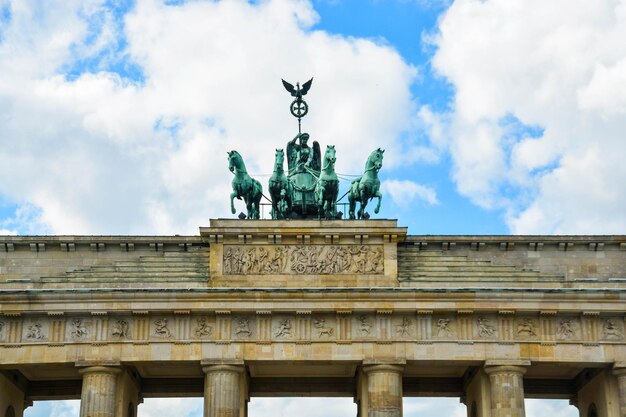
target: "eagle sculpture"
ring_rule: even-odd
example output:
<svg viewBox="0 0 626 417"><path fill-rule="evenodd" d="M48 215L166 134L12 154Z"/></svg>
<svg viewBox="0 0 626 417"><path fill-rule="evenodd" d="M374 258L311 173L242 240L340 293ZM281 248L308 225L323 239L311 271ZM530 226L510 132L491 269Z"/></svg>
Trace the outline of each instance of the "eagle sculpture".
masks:
<svg viewBox="0 0 626 417"><path fill-rule="evenodd" d="M283 79L281 79L284 86L289 93L299 101L302 101L302 96L306 95L310 88L312 84L313 78L306 82L300 87L299 83L296 83L296 88L291 84Z"/></svg>

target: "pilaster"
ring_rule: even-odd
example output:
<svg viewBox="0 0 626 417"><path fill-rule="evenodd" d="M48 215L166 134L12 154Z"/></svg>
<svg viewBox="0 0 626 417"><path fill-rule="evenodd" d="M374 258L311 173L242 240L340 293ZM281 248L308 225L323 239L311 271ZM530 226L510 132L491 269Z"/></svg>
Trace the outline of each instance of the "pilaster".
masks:
<svg viewBox="0 0 626 417"><path fill-rule="evenodd" d="M117 367L107 366L90 366L79 370L83 378L81 396L80 417L115 417L118 393L118 380L121 373L121 369Z"/></svg>
<svg viewBox="0 0 626 417"><path fill-rule="evenodd" d="M591 410L595 410L597 416L606 417L623 417L620 413L620 391L618 387L620 377L617 375L613 376L609 370L604 370L596 375L580 388L577 395L577 406L580 412L580 417L593 417Z"/></svg>
<svg viewBox="0 0 626 417"><path fill-rule="evenodd" d="M479 369L474 369L468 377L464 387L465 391L464 401L467 407L468 417L491 417L491 396L490 379L483 369L477 368Z"/></svg>
<svg viewBox="0 0 626 417"><path fill-rule="evenodd" d="M484 371L489 376L490 384L490 389L491 417L525 417L524 399L523 376L526 372L526 368L520 364L502 364L487 362Z"/></svg>

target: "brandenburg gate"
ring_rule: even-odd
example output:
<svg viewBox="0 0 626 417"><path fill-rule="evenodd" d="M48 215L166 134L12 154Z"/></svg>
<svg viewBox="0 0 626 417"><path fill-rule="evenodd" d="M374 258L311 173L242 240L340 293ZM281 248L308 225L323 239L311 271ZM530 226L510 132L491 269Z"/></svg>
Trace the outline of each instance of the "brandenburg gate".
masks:
<svg viewBox="0 0 626 417"><path fill-rule="evenodd" d="M468 417L524 417L524 398L568 399L584 417L626 417L626 236L411 236L393 220L213 220L195 236L0 236L0 417L19 416L33 400L81 399L81 417L135 417L138 404L146 397L203 396L205 417L246 417L249 398L256 396L343 396L355 399L359 417L401 417L403 396L457 396L467 407Z"/></svg>

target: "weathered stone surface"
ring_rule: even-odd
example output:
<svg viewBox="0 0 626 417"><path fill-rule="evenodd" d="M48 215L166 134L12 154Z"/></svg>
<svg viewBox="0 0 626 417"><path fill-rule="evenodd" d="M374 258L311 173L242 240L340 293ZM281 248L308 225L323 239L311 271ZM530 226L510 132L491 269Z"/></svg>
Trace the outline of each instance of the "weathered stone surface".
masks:
<svg viewBox="0 0 626 417"><path fill-rule="evenodd" d="M520 417L520 380L528 387L528 395L575 399L585 414L593 404L601 415L618 416L624 386L619 364L626 363L626 252L625 237L571 236L410 236L393 221L247 221L215 220L196 237L0 237L0 369L22 381L23 400L81 397L81 385L92 378L80 374L77 366L119 369L121 374L97 386L118 387L99 391L103 399L113 392L115 414L125 416L137 406L140 395L216 395L214 415L243 415L250 386L250 395L329 394L356 395L363 416L401 416L398 402L402 395L461 395L478 417L501 416L492 407ZM234 374L203 373L210 366L238 366L239 404L233 391L221 398L217 386L236 387ZM0 403L14 394L15 383L0 379ZM357 253L349 262L332 256L339 248ZM298 251L305 255L304 271L291 256ZM245 263L245 253L255 253L245 271L232 266ZM233 262L227 250L241 250L241 262ZM526 374L497 371L519 367L523 362ZM287 261L275 269L269 259L274 257ZM401 364L402 374L386 368ZM102 407L104 415L110 411L108 399ZM375 376L374 368L389 370ZM275 256L282 251L290 256L283 258Z"/></svg>

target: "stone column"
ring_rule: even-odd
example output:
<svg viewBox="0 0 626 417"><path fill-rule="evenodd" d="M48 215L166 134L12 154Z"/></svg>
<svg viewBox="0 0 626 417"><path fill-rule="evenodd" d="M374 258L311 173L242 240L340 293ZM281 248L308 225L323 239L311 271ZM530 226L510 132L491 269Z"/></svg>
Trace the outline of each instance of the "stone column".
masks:
<svg viewBox="0 0 626 417"><path fill-rule="evenodd" d="M367 379L367 414L360 417L402 417L402 382L403 366L386 364L364 366L363 371Z"/></svg>
<svg viewBox="0 0 626 417"><path fill-rule="evenodd" d="M245 384L245 367L241 365L217 364L202 367L205 374L204 401L204 417L244 417L246 413L246 400L247 396Z"/></svg>
<svg viewBox="0 0 626 417"><path fill-rule="evenodd" d="M619 403L620 417L626 417L626 367L621 367L619 368L613 368L613 374L617 377L618 387Z"/></svg>
<svg viewBox="0 0 626 417"><path fill-rule="evenodd" d="M523 380L523 376L526 371L526 367L515 365L488 365L484 367L485 373L489 375L491 390L491 413L492 417L525 417Z"/></svg>
<svg viewBox="0 0 626 417"><path fill-rule="evenodd" d="M92 366L78 370L83 377L81 396L80 417L115 417L117 385L118 377L121 372L120 368L107 366Z"/></svg>

